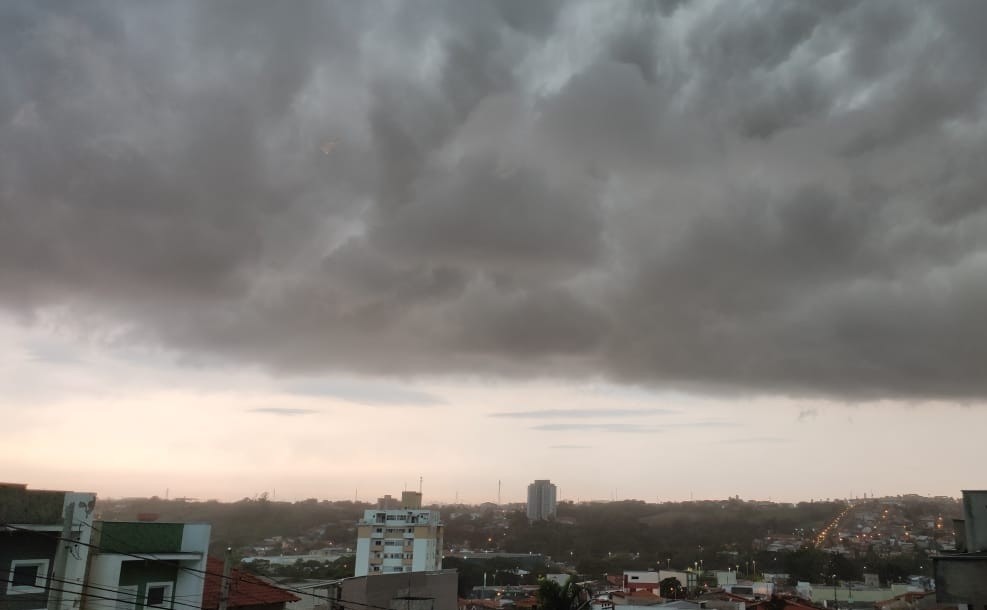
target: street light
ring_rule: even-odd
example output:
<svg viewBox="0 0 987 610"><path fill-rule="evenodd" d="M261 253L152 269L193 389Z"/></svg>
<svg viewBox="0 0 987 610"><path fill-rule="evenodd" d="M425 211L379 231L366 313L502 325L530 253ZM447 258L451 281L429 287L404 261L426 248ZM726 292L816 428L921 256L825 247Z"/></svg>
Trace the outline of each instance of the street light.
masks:
<svg viewBox="0 0 987 610"><path fill-rule="evenodd" d="M836 574L832 574L833 585L834 597L834 610L839 608L838 607L837 596L837 591Z"/></svg>

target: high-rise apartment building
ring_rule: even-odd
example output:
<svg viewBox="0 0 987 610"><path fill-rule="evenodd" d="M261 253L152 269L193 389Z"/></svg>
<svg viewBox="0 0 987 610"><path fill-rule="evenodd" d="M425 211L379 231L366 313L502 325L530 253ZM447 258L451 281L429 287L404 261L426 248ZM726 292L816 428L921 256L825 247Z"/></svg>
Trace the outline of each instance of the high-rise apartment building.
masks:
<svg viewBox="0 0 987 610"><path fill-rule="evenodd" d="M556 517L556 486L548 480L536 480L528 486L527 507L527 517L531 520L545 520Z"/></svg>
<svg viewBox="0 0 987 610"><path fill-rule="evenodd" d="M361 576L385 573L432 571L441 569L442 535L443 528L438 511L422 509L422 493L402 492L399 508L396 499L386 496L378 500L378 508L366 510L363 519L358 522L358 535L355 566L355 576Z"/></svg>

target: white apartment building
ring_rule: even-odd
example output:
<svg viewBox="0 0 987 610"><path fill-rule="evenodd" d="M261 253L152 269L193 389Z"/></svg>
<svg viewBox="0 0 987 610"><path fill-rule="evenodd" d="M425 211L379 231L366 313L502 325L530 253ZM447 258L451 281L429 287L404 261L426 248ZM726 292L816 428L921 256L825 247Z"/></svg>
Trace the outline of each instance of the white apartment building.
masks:
<svg viewBox="0 0 987 610"><path fill-rule="evenodd" d="M433 571L441 569L442 527L439 511L422 509L422 494L417 492L403 492L399 508L394 507L395 502L390 496L380 499L378 508L366 510L363 519L358 522L358 534L354 576L360 576L387 573Z"/></svg>
<svg viewBox="0 0 987 610"><path fill-rule="evenodd" d="M528 486L527 509L527 516L529 520L545 520L556 517L556 496L557 490L555 485L548 480L536 480Z"/></svg>

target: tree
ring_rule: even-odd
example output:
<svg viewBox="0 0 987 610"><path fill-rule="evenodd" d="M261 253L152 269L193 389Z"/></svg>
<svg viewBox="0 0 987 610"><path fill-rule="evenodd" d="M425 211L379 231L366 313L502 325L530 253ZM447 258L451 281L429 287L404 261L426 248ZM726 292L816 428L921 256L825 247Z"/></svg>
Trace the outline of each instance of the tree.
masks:
<svg viewBox="0 0 987 610"><path fill-rule="evenodd" d="M540 610L575 610L581 605L584 589L574 582L571 577L562 586L552 579L542 579L539 586L537 597Z"/></svg>
<svg viewBox="0 0 987 610"><path fill-rule="evenodd" d="M682 586L680 581L674 577L669 577L662 580L659 584L659 589L661 597L667 598L676 599L682 594Z"/></svg>

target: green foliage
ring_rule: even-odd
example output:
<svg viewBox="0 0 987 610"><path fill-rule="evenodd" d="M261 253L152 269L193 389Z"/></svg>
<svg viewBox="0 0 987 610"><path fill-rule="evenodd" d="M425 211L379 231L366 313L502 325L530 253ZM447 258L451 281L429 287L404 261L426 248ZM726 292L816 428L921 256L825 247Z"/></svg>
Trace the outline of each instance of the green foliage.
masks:
<svg viewBox="0 0 987 610"><path fill-rule="evenodd" d="M645 570L669 565L686 566L701 561L710 566L738 563L755 557L753 539L775 534L789 534L798 529L810 530L827 522L843 504L826 502L791 504L755 504L732 499L725 501L653 504L637 501L579 504L561 503L558 510L559 520L529 523L521 511L513 515L501 547L508 552L531 552L545 554L558 561L572 561L579 573L594 577L621 572L626 569Z"/></svg>
<svg viewBox="0 0 987 610"><path fill-rule="evenodd" d="M294 564L286 565L278 565L263 561L257 561L243 564L242 569L261 576L285 578L295 581L310 579L337 579L353 576L355 556L347 556L334 561L319 562L311 560L307 561L297 560Z"/></svg>
<svg viewBox="0 0 987 610"><path fill-rule="evenodd" d="M221 503L216 501L192 502L156 498L130 500L126 502L99 502L99 511L105 520L134 520L139 513L156 513L162 521L193 522L206 522L212 525L210 552L220 556L227 547L238 549L272 536L296 537L316 528L321 543L355 547L356 522L370 505L350 502L320 502L309 500L294 503L269 501L263 497L256 499L244 499L231 503Z"/></svg>
<svg viewBox="0 0 987 610"><path fill-rule="evenodd" d="M683 596L684 590L682 583L676 577L668 577L659 582L659 590L661 597L668 599L677 599Z"/></svg>
<svg viewBox="0 0 987 610"><path fill-rule="evenodd" d="M553 580L543 578L540 582L537 597L540 610L574 610L580 606L583 589L570 578L562 586Z"/></svg>

